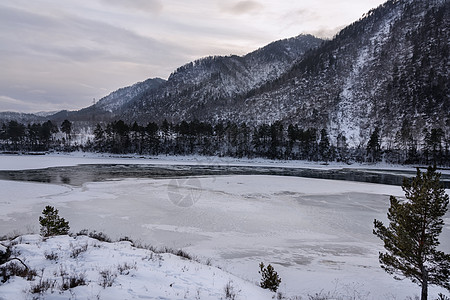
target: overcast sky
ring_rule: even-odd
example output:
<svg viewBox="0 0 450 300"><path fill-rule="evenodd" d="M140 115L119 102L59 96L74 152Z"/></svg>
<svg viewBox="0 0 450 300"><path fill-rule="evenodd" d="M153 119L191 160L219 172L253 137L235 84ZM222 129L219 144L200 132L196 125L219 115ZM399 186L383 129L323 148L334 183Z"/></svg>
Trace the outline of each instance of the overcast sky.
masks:
<svg viewBox="0 0 450 300"><path fill-rule="evenodd" d="M366 12L384 2L384 0L252 0L246 1L230 0L33 0L1 0L0 8L0 111L32 112L82 108L117 89L153 77L167 78L177 67L196 59L211 55L245 54L276 40L296 36L302 33L310 33L323 38L330 38L342 28L358 19Z"/></svg>

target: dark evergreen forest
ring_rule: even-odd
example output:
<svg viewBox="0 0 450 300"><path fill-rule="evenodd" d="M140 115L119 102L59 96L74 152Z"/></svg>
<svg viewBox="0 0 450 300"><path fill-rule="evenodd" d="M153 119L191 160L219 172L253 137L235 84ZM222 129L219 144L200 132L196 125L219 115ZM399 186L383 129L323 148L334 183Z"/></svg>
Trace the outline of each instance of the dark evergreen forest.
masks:
<svg viewBox="0 0 450 300"><path fill-rule="evenodd" d="M145 127L137 123L129 124L121 120L96 125L92 137L82 144L73 139L74 133L72 123L66 120L58 126L50 121L25 125L16 121L1 124L0 135L0 150L4 152L79 151L122 154L157 155L196 155L243 158L264 158L278 160L304 160L326 162L334 161L347 163L356 162L374 163L383 161L388 163L450 166L449 146L450 142L446 137L443 130L439 128L430 128L423 131L420 139L415 139L407 123L397 132L395 144L389 143L389 147L385 146L379 128L374 128L367 143L354 147L349 147L344 135L331 138L325 128L302 128L295 124L286 125L280 122L250 126L245 123L226 122L213 124L196 120L189 122L183 121L175 125L164 120L161 124L149 122Z"/></svg>

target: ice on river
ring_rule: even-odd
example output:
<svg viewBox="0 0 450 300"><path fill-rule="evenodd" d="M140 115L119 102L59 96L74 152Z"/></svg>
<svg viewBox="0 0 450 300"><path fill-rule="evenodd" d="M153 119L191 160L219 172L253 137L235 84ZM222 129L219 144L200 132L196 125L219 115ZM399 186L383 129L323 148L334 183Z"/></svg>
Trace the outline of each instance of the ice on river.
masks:
<svg viewBox="0 0 450 300"><path fill-rule="evenodd" d="M17 230L23 233L30 231L38 232L38 217L44 206L50 204L59 209L60 215L69 220L73 233L85 228L92 230L102 231L114 238L127 236L146 244L179 248L202 258L211 258L212 264L240 277L255 282L259 282L258 266L260 262L272 264L282 279L280 291L289 296L314 294L322 291L362 299L401 299L419 294L419 288L407 280L396 281L379 267L378 252L383 250L382 244L372 233L374 218L386 221L386 214L389 204L389 195L404 196L401 188L397 186L316 179L272 176L222 176L164 179L129 179L85 184L80 187L22 182L0 181L1 198L0 231L3 235ZM447 214L445 228L441 235L442 249L450 250L450 218ZM431 289L430 293L433 297L441 290Z"/></svg>

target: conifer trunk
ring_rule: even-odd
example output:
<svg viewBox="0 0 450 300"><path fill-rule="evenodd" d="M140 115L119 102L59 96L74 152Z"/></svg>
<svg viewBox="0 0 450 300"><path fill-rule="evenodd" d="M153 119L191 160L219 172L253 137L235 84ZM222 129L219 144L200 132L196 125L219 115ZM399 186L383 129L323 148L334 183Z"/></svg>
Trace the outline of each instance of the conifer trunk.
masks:
<svg viewBox="0 0 450 300"><path fill-rule="evenodd" d="M428 284L428 273L424 265L422 268L422 287L421 296L421 300L427 300L428 292L427 286Z"/></svg>

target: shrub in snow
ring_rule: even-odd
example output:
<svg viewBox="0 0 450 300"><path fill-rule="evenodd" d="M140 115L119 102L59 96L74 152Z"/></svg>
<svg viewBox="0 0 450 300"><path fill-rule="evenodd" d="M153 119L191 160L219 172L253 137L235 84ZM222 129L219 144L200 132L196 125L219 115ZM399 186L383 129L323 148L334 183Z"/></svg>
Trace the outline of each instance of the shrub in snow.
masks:
<svg viewBox="0 0 450 300"><path fill-rule="evenodd" d="M103 288L110 287L112 286L117 276L117 273L113 273L111 270L107 269L99 272L101 277L100 276L100 281L99 283Z"/></svg>
<svg viewBox="0 0 450 300"><path fill-rule="evenodd" d="M262 276L261 283L260 281L260 286L265 289L268 289L274 292L276 292L281 282L281 280L277 273L274 269L270 264L266 267L263 266L265 265L261 262L259 266L260 267L260 271L259 272Z"/></svg>
<svg viewBox="0 0 450 300"><path fill-rule="evenodd" d="M212 266L212 262L210 258L207 258L205 264L205 265L210 266Z"/></svg>
<svg viewBox="0 0 450 300"><path fill-rule="evenodd" d="M0 265L1 265L7 262L11 255L11 251L9 247L6 247L2 245L0 245Z"/></svg>
<svg viewBox="0 0 450 300"><path fill-rule="evenodd" d="M325 300L336 299L335 297L331 296L331 295L328 291L328 293L319 292L321 293L316 293L313 295L308 295L308 300Z"/></svg>
<svg viewBox="0 0 450 300"><path fill-rule="evenodd" d="M87 230L89 229L83 229L81 230L77 233L74 235L79 236L88 236L89 231Z"/></svg>
<svg viewBox="0 0 450 300"><path fill-rule="evenodd" d="M52 251L53 252L45 252L44 255L47 260L57 261L59 257L58 254Z"/></svg>
<svg viewBox="0 0 450 300"><path fill-rule="evenodd" d="M149 247L144 247L156 253L169 253L186 259L189 260L200 262L199 259L193 256L181 249L178 249L178 250L168 247L164 247L160 249L157 249L151 246Z"/></svg>
<svg viewBox="0 0 450 300"><path fill-rule="evenodd" d="M64 291L79 286L86 285L85 273L78 274L74 274L70 275L66 274L61 274L62 278L61 290Z"/></svg>
<svg viewBox="0 0 450 300"><path fill-rule="evenodd" d="M94 229L94 231L89 233L88 236L92 238L96 239L103 242L112 242L111 238L110 238L105 234L101 232L96 232Z"/></svg>
<svg viewBox="0 0 450 300"><path fill-rule="evenodd" d="M36 270L28 268L21 260L17 259L18 260L23 264L20 264L14 261L15 262L8 262L0 266L0 275L2 278L1 280L3 283L9 280L10 277L15 276L26 278L26 280L30 281L34 280L35 276L37 276L37 274Z"/></svg>
<svg viewBox="0 0 450 300"><path fill-rule="evenodd" d="M39 220L41 227L40 231L42 236L46 237L51 236L68 234L70 228L69 226L69 222L62 218L58 214L58 210L51 206L46 206L42 213L45 216L39 216Z"/></svg>
<svg viewBox="0 0 450 300"><path fill-rule="evenodd" d="M71 243L70 245L72 249L70 256L72 258L77 258L81 253L86 252L88 248L88 244L85 244L81 246L73 246Z"/></svg>
<svg viewBox="0 0 450 300"><path fill-rule="evenodd" d="M123 237L119 238L118 242L119 241L125 241L130 242L133 247L135 244L133 240L126 236Z"/></svg>
<svg viewBox="0 0 450 300"><path fill-rule="evenodd" d="M174 254L178 256L189 260L193 260L193 257L189 254L183 250L181 249L179 249L179 250L173 253Z"/></svg>
<svg viewBox="0 0 450 300"><path fill-rule="evenodd" d="M239 291L236 292L232 284L232 283L231 279L225 286L224 289L225 295L225 299L228 299L233 300L237 299L237 293L238 295Z"/></svg>
<svg viewBox="0 0 450 300"><path fill-rule="evenodd" d="M30 288L30 292L33 294L41 294L41 295L47 291L49 289L53 290L55 286L56 282L48 279L44 279L41 277L38 283L34 284L32 284Z"/></svg>
<svg viewBox="0 0 450 300"><path fill-rule="evenodd" d="M126 262L124 264L120 264L117 266L118 272L119 270L120 275L127 275L129 274L129 270L133 270L131 269L137 270L137 264L135 261L134 264L130 264Z"/></svg>

